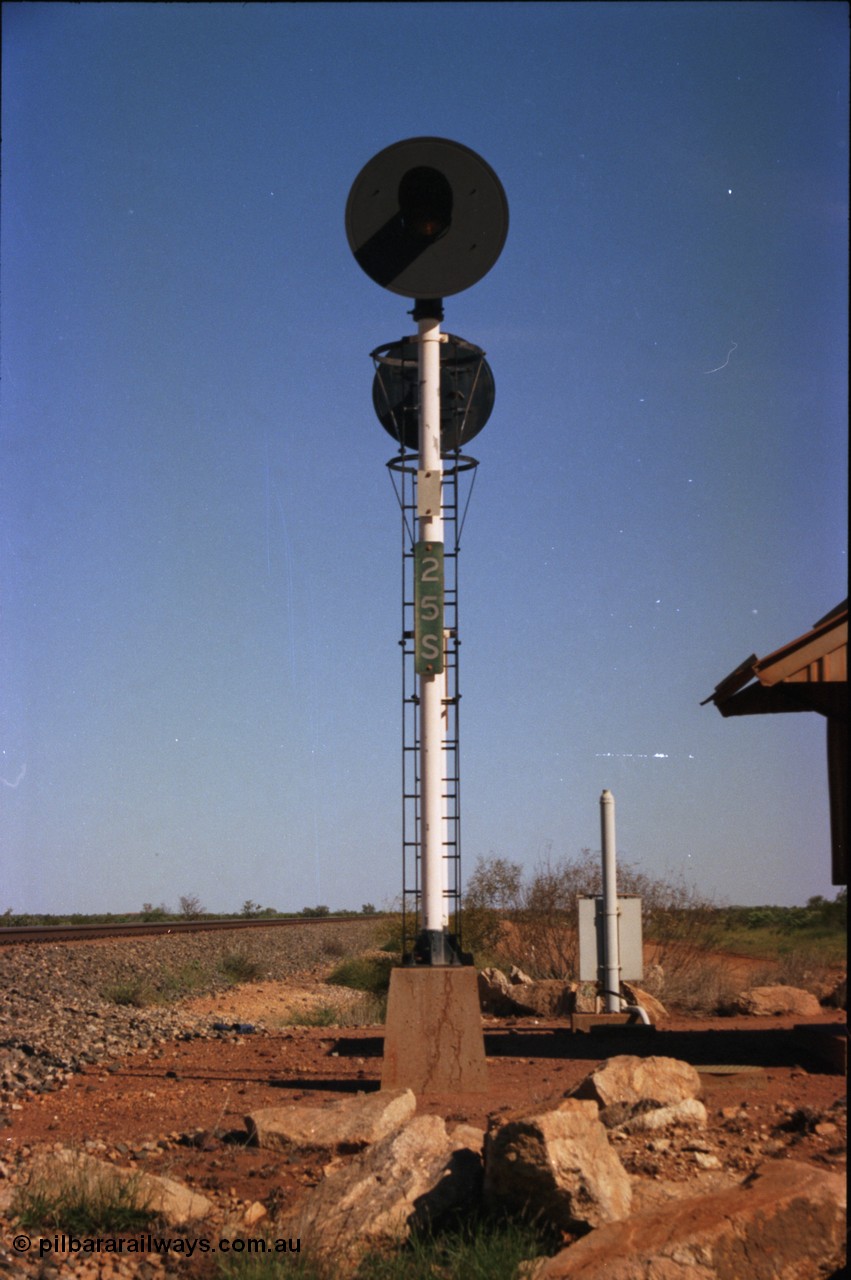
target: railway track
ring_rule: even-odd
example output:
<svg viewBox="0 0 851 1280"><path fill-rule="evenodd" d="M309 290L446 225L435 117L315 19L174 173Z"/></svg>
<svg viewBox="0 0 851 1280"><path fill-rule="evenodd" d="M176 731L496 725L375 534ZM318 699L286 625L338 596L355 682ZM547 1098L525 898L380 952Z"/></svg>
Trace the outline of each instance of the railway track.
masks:
<svg viewBox="0 0 851 1280"><path fill-rule="evenodd" d="M0 946L36 942L58 942L79 941L110 937L132 938L166 934L283 927L301 925L318 925L343 924L349 921L363 921L363 916L305 916L265 919L222 919L79 925L25 926L0 927Z"/></svg>

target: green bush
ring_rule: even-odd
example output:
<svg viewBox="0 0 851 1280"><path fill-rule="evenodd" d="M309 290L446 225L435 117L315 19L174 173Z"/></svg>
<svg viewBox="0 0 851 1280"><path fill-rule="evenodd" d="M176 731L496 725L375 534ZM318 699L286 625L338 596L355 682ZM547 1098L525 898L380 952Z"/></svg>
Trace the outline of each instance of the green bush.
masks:
<svg viewBox="0 0 851 1280"><path fill-rule="evenodd" d="M263 974L262 965L245 950L240 949L224 952L221 956L218 963L218 971L231 984L249 983L259 980Z"/></svg>
<svg viewBox="0 0 851 1280"><path fill-rule="evenodd" d="M360 955L345 960L334 969L326 981L330 984L367 992L376 995L385 994L389 987L390 974L394 964L394 958L389 955Z"/></svg>
<svg viewBox="0 0 851 1280"><path fill-rule="evenodd" d="M102 994L105 999L120 1006L140 1008L144 1008L156 1003L157 994L152 985L146 980L135 977L124 980L104 989Z"/></svg>
<svg viewBox="0 0 851 1280"><path fill-rule="evenodd" d="M324 1003L313 1008L290 1016L287 1021L290 1026L321 1027L337 1025L340 1012L339 1007L331 1003Z"/></svg>
<svg viewBox="0 0 851 1280"><path fill-rule="evenodd" d="M165 969L156 985L159 998L163 1003L178 1000L204 989L208 984L209 980L202 964L196 960L183 964L178 970Z"/></svg>

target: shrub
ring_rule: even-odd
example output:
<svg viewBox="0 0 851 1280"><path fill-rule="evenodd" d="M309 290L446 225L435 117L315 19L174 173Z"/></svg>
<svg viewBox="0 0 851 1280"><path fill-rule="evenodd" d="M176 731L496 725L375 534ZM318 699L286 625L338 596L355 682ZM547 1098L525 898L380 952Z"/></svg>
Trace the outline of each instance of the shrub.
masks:
<svg viewBox="0 0 851 1280"><path fill-rule="evenodd" d="M161 921L167 918L169 914L169 909L164 903L156 907L149 903L144 903L142 907L140 915L143 922L154 922Z"/></svg>
<svg viewBox="0 0 851 1280"><path fill-rule="evenodd" d="M150 983L144 979L135 977L124 980L104 989L102 993L105 999L120 1006L141 1008L156 1003L156 992Z"/></svg>
<svg viewBox="0 0 851 1280"><path fill-rule="evenodd" d="M103 997L119 1005L142 1008L179 1000L204 988L209 982L208 976L199 961L191 961L177 970L166 968L155 978L149 975L133 975L122 978L102 991Z"/></svg>
<svg viewBox="0 0 851 1280"><path fill-rule="evenodd" d="M741 988L741 983L723 964L705 960L691 968L680 967L665 975L658 991L667 1006L688 1013L706 1015L727 1012L734 998Z"/></svg>
<svg viewBox="0 0 851 1280"><path fill-rule="evenodd" d="M375 944L378 949L387 953L394 954L397 958L401 958L403 951L403 934L402 915L384 916L376 932L376 940Z"/></svg>
<svg viewBox="0 0 851 1280"><path fill-rule="evenodd" d="M208 984L208 978L203 966L197 959L186 963L177 970L165 969L156 985L156 989L159 1000L165 1002L181 999L200 990Z"/></svg>
<svg viewBox="0 0 851 1280"><path fill-rule="evenodd" d="M262 977L263 971L262 965L251 956L249 952L240 949L222 953L218 963L218 971L231 984L247 983L257 981Z"/></svg>
<svg viewBox="0 0 851 1280"><path fill-rule="evenodd" d="M333 970L327 979L328 984L355 989L375 995L385 994L389 988L390 973L393 967L393 956L369 954L353 957L345 960Z"/></svg>
<svg viewBox="0 0 851 1280"><path fill-rule="evenodd" d="M323 956L340 958L345 955L348 948L343 940L338 937L334 937L323 940L321 946L321 951Z"/></svg>
<svg viewBox="0 0 851 1280"><path fill-rule="evenodd" d="M364 993L357 999L350 1001L329 1001L291 1015L286 1021L286 1025L318 1027L334 1026L339 1027L357 1027L381 1025L386 1021L387 996Z"/></svg>
<svg viewBox="0 0 851 1280"><path fill-rule="evenodd" d="M388 989L390 972L393 966L393 958L388 955L361 955L345 960L333 970L327 979L327 983L375 994L385 993Z"/></svg>
<svg viewBox="0 0 851 1280"><path fill-rule="evenodd" d="M314 1027L332 1026L337 1024L340 1008L332 1003L324 1003L292 1015L287 1020L287 1025Z"/></svg>
<svg viewBox="0 0 851 1280"><path fill-rule="evenodd" d="M520 866L502 859L479 860L469 882L464 900L464 944L473 950L480 964L483 958L504 965L515 964L536 978L578 979L578 901L581 895L599 896L602 892L601 855L584 848L577 858L542 862L525 884ZM666 988L658 994L671 999L667 987L682 993L694 988L693 973L719 941L723 921L716 907L685 883L652 878L625 861L618 862L618 893L641 896L644 940L654 944L654 961L664 969Z"/></svg>

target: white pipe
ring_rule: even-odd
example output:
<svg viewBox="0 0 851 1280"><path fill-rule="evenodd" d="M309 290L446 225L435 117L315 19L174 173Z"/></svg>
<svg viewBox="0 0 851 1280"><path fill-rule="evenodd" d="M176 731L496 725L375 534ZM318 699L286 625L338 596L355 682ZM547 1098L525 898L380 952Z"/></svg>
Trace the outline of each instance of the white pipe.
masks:
<svg viewBox="0 0 851 1280"><path fill-rule="evenodd" d="M604 929L604 987L607 1013L617 1013L621 1011L617 888L616 873L615 810L614 798L609 790L605 788L600 799L601 814Z"/></svg>
<svg viewBox="0 0 851 1280"><path fill-rule="evenodd" d="M444 931L448 924L445 888L443 786L443 712L444 678L442 674L420 675L420 728L422 929L428 932ZM442 476L440 433L440 319L433 316L419 318L419 468ZM443 542L442 504L438 486L438 500L428 515L419 514L418 537L420 541Z"/></svg>

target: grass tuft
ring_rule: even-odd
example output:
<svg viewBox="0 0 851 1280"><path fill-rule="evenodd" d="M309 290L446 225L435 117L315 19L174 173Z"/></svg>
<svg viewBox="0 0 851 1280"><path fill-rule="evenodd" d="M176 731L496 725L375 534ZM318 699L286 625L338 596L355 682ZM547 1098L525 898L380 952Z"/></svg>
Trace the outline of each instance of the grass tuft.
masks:
<svg viewBox="0 0 851 1280"><path fill-rule="evenodd" d="M133 1231L149 1225L157 1218L157 1213L148 1204L137 1178L120 1179L107 1171L93 1171L77 1165L49 1174L36 1171L25 1185L18 1189L12 1203L12 1213L23 1228L61 1230L78 1236L109 1232Z"/></svg>
<svg viewBox="0 0 851 1280"><path fill-rule="evenodd" d="M440 1230L415 1232L403 1246L393 1251L374 1250L365 1255L355 1273L354 1280L521 1280L524 1263L551 1254L559 1247L559 1241L533 1223L520 1219L493 1218L485 1214L460 1220ZM306 1280L337 1280L339 1268L335 1261L308 1255L275 1254L268 1252L249 1255L229 1255L218 1262L218 1280L282 1280L283 1276Z"/></svg>
<svg viewBox="0 0 851 1280"><path fill-rule="evenodd" d="M118 1005L143 1008L170 1003L203 990L209 983L204 967L198 961L192 961L175 970L168 968L164 969L155 980L145 975L133 975L121 979L102 991L104 998Z"/></svg>

